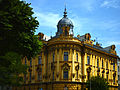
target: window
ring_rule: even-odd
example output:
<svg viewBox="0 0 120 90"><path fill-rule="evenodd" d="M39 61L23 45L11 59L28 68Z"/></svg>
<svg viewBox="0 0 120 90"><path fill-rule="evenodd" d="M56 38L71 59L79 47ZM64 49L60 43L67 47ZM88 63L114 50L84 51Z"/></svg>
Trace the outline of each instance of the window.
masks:
<svg viewBox="0 0 120 90"><path fill-rule="evenodd" d="M118 76L118 81L119 79L119 74Z"/></svg>
<svg viewBox="0 0 120 90"><path fill-rule="evenodd" d="M31 72L29 72L29 79L31 82Z"/></svg>
<svg viewBox="0 0 120 90"><path fill-rule="evenodd" d="M119 71L119 65L118 67L118 73Z"/></svg>
<svg viewBox="0 0 120 90"><path fill-rule="evenodd" d="M108 73L106 77L107 77L107 81L108 79Z"/></svg>
<svg viewBox="0 0 120 90"><path fill-rule="evenodd" d="M68 61L68 52L64 52L64 61Z"/></svg>
<svg viewBox="0 0 120 90"><path fill-rule="evenodd" d="M42 57L40 55L38 58L38 64L42 64Z"/></svg>
<svg viewBox="0 0 120 90"><path fill-rule="evenodd" d="M99 59L97 59L97 67L99 67Z"/></svg>
<svg viewBox="0 0 120 90"><path fill-rule="evenodd" d="M104 73L102 73L102 78L104 78Z"/></svg>
<svg viewBox="0 0 120 90"><path fill-rule="evenodd" d="M40 73L38 71L38 80L40 80Z"/></svg>
<svg viewBox="0 0 120 90"><path fill-rule="evenodd" d="M88 81L90 78L90 72L87 72Z"/></svg>
<svg viewBox="0 0 120 90"><path fill-rule="evenodd" d="M53 81L54 79L54 70L53 72Z"/></svg>
<svg viewBox="0 0 120 90"><path fill-rule="evenodd" d="M53 61L54 63L55 54L53 51Z"/></svg>
<svg viewBox="0 0 120 90"><path fill-rule="evenodd" d="M63 72L64 72L63 76L64 74L64 79L68 79L68 70L64 70Z"/></svg>
<svg viewBox="0 0 120 90"><path fill-rule="evenodd" d="M108 61L106 61L106 69L108 69Z"/></svg>
<svg viewBox="0 0 120 90"><path fill-rule="evenodd" d="M42 72L38 72L38 80L42 80Z"/></svg>
<svg viewBox="0 0 120 90"><path fill-rule="evenodd" d="M76 59L78 62L78 53L76 53Z"/></svg>
<svg viewBox="0 0 120 90"><path fill-rule="evenodd" d="M115 61L113 64L113 70L115 70Z"/></svg>
<svg viewBox="0 0 120 90"><path fill-rule="evenodd" d="M90 56L87 56L87 64L90 65Z"/></svg>
<svg viewBox="0 0 120 90"><path fill-rule="evenodd" d="M68 86L67 88L65 85L64 90L68 90Z"/></svg>
<svg viewBox="0 0 120 90"><path fill-rule="evenodd" d="M102 59L102 69L104 67L104 63Z"/></svg>
<svg viewBox="0 0 120 90"><path fill-rule="evenodd" d="M32 66L32 57L30 61L30 66Z"/></svg>
<svg viewBox="0 0 120 90"><path fill-rule="evenodd" d="M76 71L76 77L78 80L78 71Z"/></svg>
<svg viewBox="0 0 120 90"><path fill-rule="evenodd" d="M115 76L113 76L113 82L115 85Z"/></svg>

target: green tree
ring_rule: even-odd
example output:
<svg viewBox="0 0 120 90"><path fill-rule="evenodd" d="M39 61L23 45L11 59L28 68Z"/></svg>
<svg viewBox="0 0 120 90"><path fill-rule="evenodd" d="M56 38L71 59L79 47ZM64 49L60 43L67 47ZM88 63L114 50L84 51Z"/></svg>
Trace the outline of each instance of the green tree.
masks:
<svg viewBox="0 0 120 90"><path fill-rule="evenodd" d="M94 76L96 77L90 77L92 78L85 83L87 83L86 87L90 90L91 87L91 90L109 90L108 81L105 79L99 76Z"/></svg>
<svg viewBox="0 0 120 90"><path fill-rule="evenodd" d="M40 51L42 44L34 34L35 34L35 31L39 24L35 17L33 17L33 13L32 9L29 4L23 1L17 0L0 0L0 85L11 85L16 83L15 81L23 80L20 78L22 77L18 77L18 74L25 73L26 67L23 66L21 62L21 59L23 59L23 57L27 56L27 57L30 61L30 58L36 56Z"/></svg>

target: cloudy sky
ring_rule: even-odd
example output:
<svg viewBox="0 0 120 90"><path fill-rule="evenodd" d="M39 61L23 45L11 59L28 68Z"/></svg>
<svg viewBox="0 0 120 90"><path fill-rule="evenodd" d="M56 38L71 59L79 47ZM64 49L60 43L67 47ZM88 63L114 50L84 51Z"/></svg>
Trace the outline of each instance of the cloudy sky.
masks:
<svg viewBox="0 0 120 90"><path fill-rule="evenodd" d="M116 46L116 50L119 56L120 56L120 0L25 0L29 3L31 3L31 7L33 7L34 15L38 20L40 24L37 30L36 29L36 34L39 32L43 32L45 35L50 36L54 36L57 30L56 26L58 22L63 16L63 15L65 4L66 2L67 12L68 18L71 19L74 25L74 36L77 36L78 34L83 35L86 33L90 33L93 40L96 39L96 41L103 45L102 46L102 47L106 47L110 45L115 44Z"/></svg>

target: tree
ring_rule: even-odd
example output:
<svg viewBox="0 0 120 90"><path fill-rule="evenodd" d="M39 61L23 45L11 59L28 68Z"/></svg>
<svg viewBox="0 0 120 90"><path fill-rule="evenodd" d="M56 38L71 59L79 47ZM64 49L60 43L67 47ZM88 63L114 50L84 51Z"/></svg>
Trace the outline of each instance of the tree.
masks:
<svg viewBox="0 0 120 90"><path fill-rule="evenodd" d="M10 85L15 84L16 78L19 82L19 80L16 74L20 74L25 72L24 66L20 63L22 58L26 56L29 60L33 57L37 55L40 51L42 44L34 34L35 34L35 31L39 24L35 17L31 16L34 14L31 7L29 6L31 5L23 1L17 0L0 0L0 73L3 73L1 74L0 75L0 86L1 84L6 85ZM7 81L9 82L4 82ZM16 71L17 69L17 73Z"/></svg>
<svg viewBox="0 0 120 90"><path fill-rule="evenodd" d="M91 90L109 90L108 81L105 79L99 76L94 76L96 77L90 77L92 78L85 83L87 83L86 87L90 90L90 86L91 88Z"/></svg>

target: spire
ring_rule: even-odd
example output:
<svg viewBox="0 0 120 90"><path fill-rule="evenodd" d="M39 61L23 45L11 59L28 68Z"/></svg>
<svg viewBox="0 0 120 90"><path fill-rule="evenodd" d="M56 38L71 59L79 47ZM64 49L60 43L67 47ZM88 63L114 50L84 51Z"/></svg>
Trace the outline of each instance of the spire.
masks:
<svg viewBox="0 0 120 90"><path fill-rule="evenodd" d="M65 19L67 16L66 5L65 3L64 15Z"/></svg>

